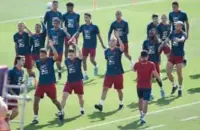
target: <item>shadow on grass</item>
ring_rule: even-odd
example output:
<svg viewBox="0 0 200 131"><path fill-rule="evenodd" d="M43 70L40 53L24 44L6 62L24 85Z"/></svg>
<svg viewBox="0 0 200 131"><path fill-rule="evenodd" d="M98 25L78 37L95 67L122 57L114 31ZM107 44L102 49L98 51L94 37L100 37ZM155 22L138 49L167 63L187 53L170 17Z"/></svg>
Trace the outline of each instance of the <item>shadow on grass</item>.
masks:
<svg viewBox="0 0 200 131"><path fill-rule="evenodd" d="M171 96L169 97L167 97L163 98L165 99L161 98L156 101L155 102L156 105L161 106L163 106L168 105L179 97L175 96L177 97Z"/></svg>
<svg viewBox="0 0 200 131"><path fill-rule="evenodd" d="M92 85L97 83L93 81L95 81L95 79L90 79L92 80L89 80L85 82L84 81L84 85Z"/></svg>
<svg viewBox="0 0 200 131"><path fill-rule="evenodd" d="M89 119L98 119L91 122L96 122L105 120L106 118L107 117L108 117L116 113L117 112L119 111L117 110L112 110L114 111L106 112L93 112L92 114L88 115Z"/></svg>
<svg viewBox="0 0 200 131"><path fill-rule="evenodd" d="M141 121L137 120L135 121L134 121L124 126L118 126L118 129L123 130L130 130L143 129L147 128L149 126L143 125L142 126L139 122Z"/></svg>
<svg viewBox="0 0 200 131"><path fill-rule="evenodd" d="M195 87L197 88L192 88L187 90L189 94L200 93L200 87Z"/></svg>
<svg viewBox="0 0 200 131"><path fill-rule="evenodd" d="M64 119L65 120L61 123L62 122L59 122L58 118L53 119L55 120L50 121L49 120L47 124L40 125L36 125L30 124L25 126L24 129L27 130L40 130L41 128L48 127L59 127L65 124L66 123L70 123L70 122L75 120L80 117L82 116L80 115L70 118Z"/></svg>
<svg viewBox="0 0 200 131"><path fill-rule="evenodd" d="M163 73L166 73L166 69L163 69L159 72Z"/></svg>
<svg viewBox="0 0 200 131"><path fill-rule="evenodd" d="M197 74L193 75L188 76L192 79L200 79L200 74Z"/></svg>

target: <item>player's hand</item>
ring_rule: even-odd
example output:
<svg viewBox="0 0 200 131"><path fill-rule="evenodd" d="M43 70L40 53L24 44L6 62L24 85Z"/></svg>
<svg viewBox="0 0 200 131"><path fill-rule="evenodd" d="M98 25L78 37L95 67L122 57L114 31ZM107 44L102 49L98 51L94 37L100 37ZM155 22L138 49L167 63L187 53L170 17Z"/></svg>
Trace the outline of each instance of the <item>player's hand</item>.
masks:
<svg viewBox="0 0 200 131"><path fill-rule="evenodd" d="M119 38L119 32L118 31L114 31L114 36L117 38Z"/></svg>
<svg viewBox="0 0 200 131"><path fill-rule="evenodd" d="M178 43L179 41L179 37L178 39L177 37L173 40Z"/></svg>
<svg viewBox="0 0 200 131"><path fill-rule="evenodd" d="M49 43L48 43L50 47L53 47L54 43L52 40L49 40Z"/></svg>
<svg viewBox="0 0 200 131"><path fill-rule="evenodd" d="M104 49L107 49L106 46L102 45L103 50Z"/></svg>
<svg viewBox="0 0 200 131"><path fill-rule="evenodd" d="M43 23L44 22L44 18L42 17L40 17L40 22Z"/></svg>

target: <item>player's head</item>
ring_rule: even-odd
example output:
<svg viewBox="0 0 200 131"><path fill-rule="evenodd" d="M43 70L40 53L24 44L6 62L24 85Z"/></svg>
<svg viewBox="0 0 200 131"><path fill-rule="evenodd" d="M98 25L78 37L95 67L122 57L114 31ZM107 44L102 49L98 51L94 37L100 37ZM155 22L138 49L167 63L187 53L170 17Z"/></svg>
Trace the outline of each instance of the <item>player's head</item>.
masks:
<svg viewBox="0 0 200 131"><path fill-rule="evenodd" d="M177 21L175 25L176 31L181 31L182 30L183 22L179 21Z"/></svg>
<svg viewBox="0 0 200 131"><path fill-rule="evenodd" d="M158 15L157 14L153 14L152 17L152 19L153 23L158 24L159 19L158 21Z"/></svg>
<svg viewBox="0 0 200 131"><path fill-rule="evenodd" d="M67 12L73 12L74 4L75 3L69 2L66 4L67 10Z"/></svg>
<svg viewBox="0 0 200 131"><path fill-rule="evenodd" d="M18 57L17 55L15 59L16 61L16 65L22 67L24 66L25 62L25 57L23 56L18 55Z"/></svg>
<svg viewBox="0 0 200 131"><path fill-rule="evenodd" d="M148 60L149 55L148 52L149 51L143 50L140 55L141 60Z"/></svg>
<svg viewBox="0 0 200 131"><path fill-rule="evenodd" d="M173 11L177 12L179 9L179 3L176 1L172 3L172 7Z"/></svg>
<svg viewBox="0 0 200 131"><path fill-rule="evenodd" d="M41 48L40 51L40 58L41 60L45 60L47 57L47 50L45 48Z"/></svg>
<svg viewBox="0 0 200 131"><path fill-rule="evenodd" d="M40 33L41 29L41 24L35 24L35 31L36 33Z"/></svg>
<svg viewBox="0 0 200 131"><path fill-rule="evenodd" d="M156 29L154 28L150 30L149 33L149 38L154 38L156 35Z"/></svg>
<svg viewBox="0 0 200 131"><path fill-rule="evenodd" d="M69 49L68 53L68 57L70 60L74 60L75 56L76 56L75 51L76 50L70 49Z"/></svg>
<svg viewBox="0 0 200 131"><path fill-rule="evenodd" d="M119 20L121 20L122 16L121 10L120 12L119 10L115 12L117 13L114 15L116 15L116 19Z"/></svg>
<svg viewBox="0 0 200 131"><path fill-rule="evenodd" d="M164 13L161 17L162 23L167 23L167 22L168 18L167 20L167 15L165 14Z"/></svg>
<svg viewBox="0 0 200 131"><path fill-rule="evenodd" d="M53 10L57 10L58 8L58 1L57 0L53 0L52 4L52 8Z"/></svg>
<svg viewBox="0 0 200 131"><path fill-rule="evenodd" d="M84 19L86 23L90 23L91 21L91 14L89 13L85 13L84 15Z"/></svg>
<svg viewBox="0 0 200 131"><path fill-rule="evenodd" d="M110 39L109 44L110 48L112 49L116 47L117 43L117 38L114 36L113 35Z"/></svg>
<svg viewBox="0 0 200 131"><path fill-rule="evenodd" d="M61 23L59 19L58 18L54 18L53 20L53 24L54 28L59 28L60 27L60 23Z"/></svg>
<svg viewBox="0 0 200 131"><path fill-rule="evenodd" d="M24 23L23 22L19 22L18 25L18 30L19 32L23 32L24 30Z"/></svg>

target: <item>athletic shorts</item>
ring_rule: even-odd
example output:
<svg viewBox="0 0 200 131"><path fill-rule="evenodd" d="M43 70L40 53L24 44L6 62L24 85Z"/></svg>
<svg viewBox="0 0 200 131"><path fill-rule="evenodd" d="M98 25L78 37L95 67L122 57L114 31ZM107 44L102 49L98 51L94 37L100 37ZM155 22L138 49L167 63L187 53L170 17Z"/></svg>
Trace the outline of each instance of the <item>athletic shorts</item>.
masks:
<svg viewBox="0 0 200 131"><path fill-rule="evenodd" d="M84 48L82 49L82 53L84 57L89 57L87 56L91 55L89 56L94 58L96 55L96 49L92 49Z"/></svg>
<svg viewBox="0 0 200 131"><path fill-rule="evenodd" d="M18 104L18 100L14 99L8 99L8 101L7 102L11 104ZM18 106L16 105L9 105L8 103L8 110L12 110L14 108L18 108Z"/></svg>
<svg viewBox="0 0 200 131"><path fill-rule="evenodd" d="M63 92L68 92L66 93L72 94L72 92L73 90L75 94L82 95L84 94L83 83L81 79L80 81L76 82L66 82Z"/></svg>
<svg viewBox="0 0 200 131"><path fill-rule="evenodd" d="M174 65L183 63L184 59L184 57L182 56L169 56L169 57L168 61L172 63Z"/></svg>
<svg viewBox="0 0 200 131"><path fill-rule="evenodd" d="M164 46L161 50L160 54L161 53L164 52L165 55L169 54L171 50L172 49L168 46Z"/></svg>
<svg viewBox="0 0 200 131"><path fill-rule="evenodd" d="M34 54L32 54L32 60L35 61L39 60L40 59L40 55Z"/></svg>
<svg viewBox="0 0 200 131"><path fill-rule="evenodd" d="M51 84L49 85L38 85L38 86L35 92L35 96L38 97L43 98L44 96L45 93L49 98L53 99L57 99L57 94L55 93L57 93L55 84Z"/></svg>
<svg viewBox="0 0 200 131"><path fill-rule="evenodd" d="M137 88L137 94L139 99L141 99L149 101L150 99L151 92L151 88Z"/></svg>
<svg viewBox="0 0 200 131"><path fill-rule="evenodd" d="M156 62L154 62L155 67L158 74L160 74L160 63Z"/></svg>
<svg viewBox="0 0 200 131"><path fill-rule="evenodd" d="M106 75L104 79L104 82L103 87L106 88L112 88L113 84L114 85L114 89L118 90L123 89L123 74L119 74L121 75L114 75L110 76Z"/></svg>
<svg viewBox="0 0 200 131"><path fill-rule="evenodd" d="M62 52L60 55L59 53L56 61L62 62L63 54ZM53 57L54 55L51 51L49 54L49 57Z"/></svg>

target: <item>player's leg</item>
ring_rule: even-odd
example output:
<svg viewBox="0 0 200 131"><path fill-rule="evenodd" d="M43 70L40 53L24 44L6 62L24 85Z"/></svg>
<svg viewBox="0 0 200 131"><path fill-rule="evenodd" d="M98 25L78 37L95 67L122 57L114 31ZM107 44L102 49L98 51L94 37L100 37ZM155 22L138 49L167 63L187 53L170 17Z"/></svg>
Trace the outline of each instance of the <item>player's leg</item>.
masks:
<svg viewBox="0 0 200 131"><path fill-rule="evenodd" d="M131 69L133 69L134 64L134 60L133 62L131 55L129 53L129 48L128 44L124 44L124 51L125 57L129 59L131 62Z"/></svg>
<svg viewBox="0 0 200 131"><path fill-rule="evenodd" d="M183 79L182 70L183 66L182 68L182 63L176 65L177 69L178 83L179 84L178 87L178 96L181 97L182 95L182 87Z"/></svg>
<svg viewBox="0 0 200 131"><path fill-rule="evenodd" d="M84 94L83 81L77 81L79 82L75 82L73 86L73 91L74 89L75 94L77 94L79 100L80 110L81 115L85 114L84 113L84 101L83 96Z"/></svg>
<svg viewBox="0 0 200 131"><path fill-rule="evenodd" d="M138 107L140 114L140 119L142 119L143 111L143 90L141 88L137 88L138 102Z"/></svg>
<svg viewBox="0 0 200 131"><path fill-rule="evenodd" d="M69 46L68 44L65 44L65 58L68 58L68 54Z"/></svg>
<svg viewBox="0 0 200 131"><path fill-rule="evenodd" d="M177 84L175 82L174 78L172 74L174 64L172 63L174 63L172 59L170 57L169 60L167 64L167 74L168 78L172 84L172 90L171 94L174 94L177 89ZM170 61L170 59L171 59L171 60Z"/></svg>
<svg viewBox="0 0 200 131"><path fill-rule="evenodd" d="M119 99L119 106L118 110L119 110L123 109L124 105L123 107L123 90L122 92L123 88L123 75L121 74L122 75L113 76L115 77L114 80L114 88L117 90Z"/></svg>
<svg viewBox="0 0 200 131"><path fill-rule="evenodd" d="M96 49L91 49L90 52L90 60L91 62L94 66L94 76L97 76L98 74L98 66L96 60L95 62L96 53Z"/></svg>
<svg viewBox="0 0 200 131"><path fill-rule="evenodd" d="M57 67L58 71L58 79L60 80L62 77L62 65L61 67L62 59L62 55L64 54L59 54L58 58L56 62Z"/></svg>
<svg viewBox="0 0 200 131"><path fill-rule="evenodd" d="M33 108L34 114L34 118L32 122L32 124L38 124L39 120L38 119L39 105L39 104L41 97L35 96L37 95L35 94ZM37 90L36 88L36 92L38 92ZM38 95L40 95L38 93L36 94ZM41 92L40 91L40 93L41 93Z"/></svg>
<svg viewBox="0 0 200 131"><path fill-rule="evenodd" d="M71 86L69 82L66 82L65 86L63 90L63 94L61 102L62 109L64 109L64 108L66 104L66 102L69 96L72 92L72 90Z"/></svg>
<svg viewBox="0 0 200 131"><path fill-rule="evenodd" d="M85 114L84 113L84 102L83 95L77 94L79 100L80 108L81 115Z"/></svg>

